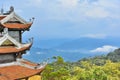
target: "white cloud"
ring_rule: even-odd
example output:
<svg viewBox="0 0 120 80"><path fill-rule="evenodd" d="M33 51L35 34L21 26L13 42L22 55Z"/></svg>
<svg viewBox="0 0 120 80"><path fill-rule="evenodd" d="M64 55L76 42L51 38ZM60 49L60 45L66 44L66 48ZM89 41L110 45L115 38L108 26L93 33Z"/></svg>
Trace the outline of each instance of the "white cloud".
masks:
<svg viewBox="0 0 120 80"><path fill-rule="evenodd" d="M77 6L78 5L78 1L80 0L59 0L57 1L61 3L60 4L64 7L69 8L71 7L72 8Z"/></svg>
<svg viewBox="0 0 120 80"><path fill-rule="evenodd" d="M82 16L84 19L85 17L96 18L104 18L108 17L117 18L119 17L119 13L118 12L120 7L118 3L116 1L112 0L108 1L110 0L96 0L98 1L94 0L96 1L90 0L28 0L28 5L38 7L38 8L42 6L42 8L44 8L47 13L50 13L46 16L50 17L48 16L54 15L51 17L62 18L66 18L67 16L67 19L69 14L70 14L69 19L71 18L76 20L76 17L79 17L80 20ZM113 13L114 11L114 15Z"/></svg>
<svg viewBox="0 0 120 80"><path fill-rule="evenodd" d="M78 0L49 0L51 1L47 0L49 1L45 0L46 1L42 0L29 0L28 3L29 4L32 6L41 7L42 5L43 9L44 7L46 11L48 11L47 13L55 14L54 16L57 18L61 18L61 17L65 18L69 16L67 15L71 14L73 14L68 17L71 17L73 19L75 19L77 15L77 17L78 17L82 16L83 18L87 17L94 18L104 18L108 17L117 18L119 17L120 19L119 15L120 11L119 10L120 7L118 3L120 2L120 1L116 0L117 1L112 0L108 1L110 0L101 0L93 1L91 0L93 2L91 3L89 2L90 0L80 0L82 1ZM114 15L113 13L114 11ZM79 19L81 19L80 17ZM58 16L55 16L56 15Z"/></svg>
<svg viewBox="0 0 120 80"><path fill-rule="evenodd" d="M93 38L106 38L108 36L104 34L85 34L87 35L83 35L80 37L84 37Z"/></svg>
<svg viewBox="0 0 120 80"><path fill-rule="evenodd" d="M28 5L29 6L33 6L38 7L42 4L42 0L28 0L27 6Z"/></svg>
<svg viewBox="0 0 120 80"><path fill-rule="evenodd" d="M43 52L36 52L36 54L39 54L37 55L42 54L46 54Z"/></svg>
<svg viewBox="0 0 120 80"><path fill-rule="evenodd" d="M88 10L85 14L86 16L94 18L104 18L109 17L109 12L104 9L104 8L99 7L95 7L92 9Z"/></svg>
<svg viewBox="0 0 120 80"><path fill-rule="evenodd" d="M120 1L118 0L98 0L97 5L107 8L116 8L120 7L119 5Z"/></svg>
<svg viewBox="0 0 120 80"><path fill-rule="evenodd" d="M113 51L119 47L108 45L104 45L104 46L97 48L93 50L91 50L89 51L95 53L98 52L103 52L107 53Z"/></svg>
<svg viewBox="0 0 120 80"><path fill-rule="evenodd" d="M87 4L88 8L85 12L85 16L87 17L96 18L108 18L106 17L111 18L120 18L119 15L120 11L119 10L120 7L118 3L120 3L120 1L116 0L117 1L111 0L98 0L96 1L91 4L89 3ZM114 15L113 13L114 11Z"/></svg>

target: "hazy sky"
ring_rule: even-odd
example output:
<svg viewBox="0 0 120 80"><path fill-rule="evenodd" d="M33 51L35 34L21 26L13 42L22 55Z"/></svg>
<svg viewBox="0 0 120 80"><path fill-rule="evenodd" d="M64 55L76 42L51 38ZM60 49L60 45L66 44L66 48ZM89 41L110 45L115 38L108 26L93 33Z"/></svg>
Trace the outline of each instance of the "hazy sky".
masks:
<svg viewBox="0 0 120 80"><path fill-rule="evenodd" d="M41 39L56 38L71 38L88 37L97 38L116 37L120 37L120 0L1 0L0 4L1 9L3 7L5 12L6 11L10 9L9 8L11 5L15 7L15 11L18 15L22 16L25 19L29 21L29 20L31 17L35 17L35 20L33 25L31 28L30 32L25 33L25 36L33 36Z"/></svg>

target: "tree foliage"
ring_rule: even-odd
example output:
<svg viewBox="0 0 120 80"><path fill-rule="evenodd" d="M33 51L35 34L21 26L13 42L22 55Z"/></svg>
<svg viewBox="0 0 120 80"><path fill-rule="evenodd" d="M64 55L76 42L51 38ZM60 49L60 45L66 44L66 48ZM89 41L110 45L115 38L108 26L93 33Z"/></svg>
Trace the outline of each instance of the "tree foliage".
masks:
<svg viewBox="0 0 120 80"><path fill-rule="evenodd" d="M110 53L105 56L105 55L93 57L94 58L83 59L76 62L71 63L69 62L65 62L63 58L59 56L57 57L53 57L54 60L55 61L47 65L46 69L43 71L42 75L42 79L45 80L120 80L120 62L118 58L120 55L120 51L119 51L120 49L118 49L116 50L115 51ZM115 57L116 56L118 57ZM116 58L118 59L115 59Z"/></svg>

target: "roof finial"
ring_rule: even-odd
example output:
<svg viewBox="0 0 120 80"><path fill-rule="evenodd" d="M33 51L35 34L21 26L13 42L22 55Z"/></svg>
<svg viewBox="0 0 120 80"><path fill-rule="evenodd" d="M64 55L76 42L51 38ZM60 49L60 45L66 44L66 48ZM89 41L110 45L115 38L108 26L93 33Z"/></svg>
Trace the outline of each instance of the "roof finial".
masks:
<svg viewBox="0 0 120 80"><path fill-rule="evenodd" d="M2 15L4 13L3 4L0 12L1 12Z"/></svg>
<svg viewBox="0 0 120 80"><path fill-rule="evenodd" d="M33 22L35 18L33 17L30 19L28 20L31 22Z"/></svg>
<svg viewBox="0 0 120 80"><path fill-rule="evenodd" d="M4 9L2 7L1 9L1 14L3 14L4 13Z"/></svg>
<svg viewBox="0 0 120 80"><path fill-rule="evenodd" d="M33 22L35 18L33 16L32 18L32 22Z"/></svg>
<svg viewBox="0 0 120 80"><path fill-rule="evenodd" d="M10 8L10 13L14 11L14 7L12 5Z"/></svg>

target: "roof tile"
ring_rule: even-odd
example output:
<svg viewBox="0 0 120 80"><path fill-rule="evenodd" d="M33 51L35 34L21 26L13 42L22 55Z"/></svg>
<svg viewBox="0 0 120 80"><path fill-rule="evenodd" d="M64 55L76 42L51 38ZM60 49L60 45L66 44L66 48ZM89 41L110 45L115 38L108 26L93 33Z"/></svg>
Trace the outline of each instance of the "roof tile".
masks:
<svg viewBox="0 0 120 80"><path fill-rule="evenodd" d="M23 47L19 49L15 48L17 47L12 46L0 47L0 54L7 54L20 52L27 50L31 47L32 44L26 47Z"/></svg>
<svg viewBox="0 0 120 80"><path fill-rule="evenodd" d="M0 80L10 80L21 79L26 77L30 77L41 72L42 72L43 68L39 69L32 69L21 66L17 65L15 65L11 66L1 67L0 70L1 75L0 76ZM4 79L7 78L9 79Z"/></svg>
<svg viewBox="0 0 120 80"><path fill-rule="evenodd" d="M1 25L3 25L3 27L13 29L29 29L27 28L31 27L32 23L25 24L15 23L6 23Z"/></svg>
<svg viewBox="0 0 120 80"><path fill-rule="evenodd" d="M6 16L0 16L0 20L4 19Z"/></svg>

